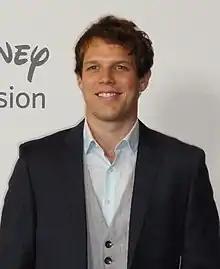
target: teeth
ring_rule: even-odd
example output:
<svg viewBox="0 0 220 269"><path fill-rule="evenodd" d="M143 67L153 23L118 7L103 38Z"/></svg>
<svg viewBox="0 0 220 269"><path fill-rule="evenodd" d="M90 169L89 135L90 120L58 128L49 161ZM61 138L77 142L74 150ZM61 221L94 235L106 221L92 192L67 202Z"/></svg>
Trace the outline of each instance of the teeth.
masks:
<svg viewBox="0 0 220 269"><path fill-rule="evenodd" d="M111 92L107 93L99 93L98 96L103 97L111 97L116 95L116 93L112 93Z"/></svg>

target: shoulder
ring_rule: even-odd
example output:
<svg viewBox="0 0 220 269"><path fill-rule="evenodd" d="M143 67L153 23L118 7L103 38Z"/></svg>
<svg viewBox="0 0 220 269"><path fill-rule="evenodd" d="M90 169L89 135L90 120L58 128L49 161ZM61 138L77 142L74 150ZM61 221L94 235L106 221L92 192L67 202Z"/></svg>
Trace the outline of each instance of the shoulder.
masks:
<svg viewBox="0 0 220 269"><path fill-rule="evenodd" d="M205 158L205 153L203 149L195 145L186 142L177 138L178 137L171 136L156 130L151 129L146 126L142 123L141 124L142 128L142 133L144 137L144 140L160 154L164 156L168 159L172 158L174 160L180 160L184 162L190 161L195 160L193 161L198 161Z"/></svg>
<svg viewBox="0 0 220 269"><path fill-rule="evenodd" d="M27 155L35 155L52 154L59 151L66 144L70 138L73 139L81 136L82 126L82 122L70 128L63 129L41 137L27 141L24 142L19 145L19 154L20 156Z"/></svg>

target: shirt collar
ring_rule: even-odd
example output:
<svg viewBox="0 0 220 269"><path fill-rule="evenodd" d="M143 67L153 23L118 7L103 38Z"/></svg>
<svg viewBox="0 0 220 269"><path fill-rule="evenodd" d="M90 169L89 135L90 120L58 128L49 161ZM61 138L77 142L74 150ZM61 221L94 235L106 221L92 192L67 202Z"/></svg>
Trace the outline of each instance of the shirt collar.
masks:
<svg viewBox="0 0 220 269"><path fill-rule="evenodd" d="M84 126L83 134L84 142L84 152L87 154L91 148L95 145L97 145L98 146L96 142L91 133L90 129L86 120L85 119Z"/></svg>
<svg viewBox="0 0 220 269"><path fill-rule="evenodd" d="M129 147L132 151L134 154L136 151L138 146L139 136L139 123L138 119L137 119L131 130L129 132L118 144L116 147L116 149L120 149L119 150L126 146L130 146ZM86 154L95 146L99 147L98 143L96 142L91 133L91 131L86 120L85 120L83 133L84 143L84 151Z"/></svg>

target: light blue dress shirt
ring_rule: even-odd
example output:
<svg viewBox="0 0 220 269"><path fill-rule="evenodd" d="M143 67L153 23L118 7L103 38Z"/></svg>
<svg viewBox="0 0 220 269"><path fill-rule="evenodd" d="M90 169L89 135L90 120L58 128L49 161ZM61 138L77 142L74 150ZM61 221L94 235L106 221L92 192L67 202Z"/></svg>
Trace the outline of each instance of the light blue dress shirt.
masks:
<svg viewBox="0 0 220 269"><path fill-rule="evenodd" d="M138 119L128 134L115 148L115 160L111 163L105 155L103 150L94 139L92 135L88 125L86 121L84 127L84 148L85 160L87 168L91 178L92 184L99 202L101 208L104 216L109 227L120 204L120 201L129 181L133 175L136 163L138 143L139 141L139 124Z"/></svg>

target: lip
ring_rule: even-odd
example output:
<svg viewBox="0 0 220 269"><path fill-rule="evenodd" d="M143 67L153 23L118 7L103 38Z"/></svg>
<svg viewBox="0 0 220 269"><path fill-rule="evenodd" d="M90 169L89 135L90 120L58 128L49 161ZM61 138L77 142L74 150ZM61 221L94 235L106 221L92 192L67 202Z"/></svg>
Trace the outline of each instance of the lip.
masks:
<svg viewBox="0 0 220 269"><path fill-rule="evenodd" d="M115 95L109 96L99 96L98 92L96 95L96 96L98 99L99 100L104 101L102 102L107 102L112 101L119 100L119 99L122 94L123 93L116 93Z"/></svg>
<svg viewBox="0 0 220 269"><path fill-rule="evenodd" d="M99 94L104 93L115 93L117 95L121 95L123 93L115 92L111 91L113 92L99 92L95 94L96 96L100 97L102 96L99 96ZM111 96L109 97L114 97L115 96ZM108 98L108 97L104 97L107 98Z"/></svg>
<svg viewBox="0 0 220 269"><path fill-rule="evenodd" d="M95 93L98 97L98 94L103 93L115 93L120 95L122 93L120 92L114 88L112 87L108 87L108 86L104 88L99 90L99 91Z"/></svg>

